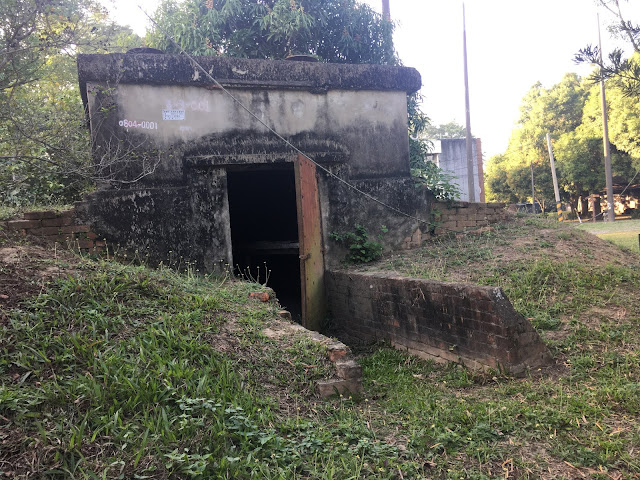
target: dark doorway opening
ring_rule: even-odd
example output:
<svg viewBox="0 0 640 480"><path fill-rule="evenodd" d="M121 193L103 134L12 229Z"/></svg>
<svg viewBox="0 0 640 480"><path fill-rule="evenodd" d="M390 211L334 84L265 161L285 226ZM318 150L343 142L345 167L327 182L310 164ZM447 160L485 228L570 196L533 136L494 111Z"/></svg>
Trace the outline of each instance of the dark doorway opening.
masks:
<svg viewBox="0 0 640 480"><path fill-rule="evenodd" d="M257 281L273 288L282 306L291 312L294 319L299 322L301 318L301 285L295 179L293 165L289 164L280 166L269 165L267 169L258 167L244 170L227 170L227 187L229 206L233 261L236 273Z"/></svg>

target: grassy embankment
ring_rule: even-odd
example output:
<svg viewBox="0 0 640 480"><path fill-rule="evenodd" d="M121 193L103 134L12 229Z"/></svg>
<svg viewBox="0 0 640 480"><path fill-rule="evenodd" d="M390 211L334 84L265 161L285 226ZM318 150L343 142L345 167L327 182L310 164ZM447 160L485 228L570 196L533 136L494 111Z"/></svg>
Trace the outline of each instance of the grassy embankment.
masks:
<svg viewBox="0 0 640 480"><path fill-rule="evenodd" d="M0 311L0 467L6 477L121 478L459 478L633 478L640 474L640 390L638 258L576 229L526 218L477 236L441 240L407 254L389 256L373 268L391 268L414 276L502 285L517 309L531 319L552 349L557 365L518 380L497 372L477 373L455 365L435 365L380 345L360 349L359 359L364 368L365 396L322 401L312 397L312 381L332 374L321 348L303 338L267 338L262 331L277 321L277 306L247 300L247 294L260 286L226 280L87 259L4 240L0 245L0 284L9 294Z"/></svg>

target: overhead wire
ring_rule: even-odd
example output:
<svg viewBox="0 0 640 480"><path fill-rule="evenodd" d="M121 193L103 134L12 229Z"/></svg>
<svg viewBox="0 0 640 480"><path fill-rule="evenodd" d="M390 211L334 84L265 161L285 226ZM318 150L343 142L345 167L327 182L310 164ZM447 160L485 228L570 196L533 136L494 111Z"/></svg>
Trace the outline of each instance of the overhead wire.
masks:
<svg viewBox="0 0 640 480"><path fill-rule="evenodd" d="M633 178L632 179L622 191L620 194L621 195L623 195L625 191L629 188L637 176L640 172L640 170L637 170Z"/></svg>
<svg viewBox="0 0 640 480"><path fill-rule="evenodd" d="M170 34L164 29L137 3L138 7L143 13L160 32L175 45L182 55L183 55L219 89L228 96L239 106L253 118L275 136L294 151L308 160L321 170L327 174L361 195L378 204L396 213L431 227L437 227L447 231L456 232L450 229L445 229L432 222L405 212L393 206L388 204L359 188L333 172L316 161L309 155L293 144L263 120L227 89L215 78L196 60L180 46Z"/></svg>

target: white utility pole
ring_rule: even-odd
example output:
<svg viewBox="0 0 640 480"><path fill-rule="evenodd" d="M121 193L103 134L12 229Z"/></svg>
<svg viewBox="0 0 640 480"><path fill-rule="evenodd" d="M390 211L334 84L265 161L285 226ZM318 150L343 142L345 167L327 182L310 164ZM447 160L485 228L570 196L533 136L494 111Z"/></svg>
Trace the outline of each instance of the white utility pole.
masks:
<svg viewBox="0 0 640 480"><path fill-rule="evenodd" d="M561 203L558 184L555 165L555 161L551 141L550 134L547 132L546 137L547 143L551 166L553 183L556 202L557 211L558 217L558 221L563 222L563 217L562 207Z"/></svg>
<svg viewBox="0 0 640 480"><path fill-rule="evenodd" d="M389 0L382 0L382 14L383 18L387 21L391 21Z"/></svg>
<svg viewBox="0 0 640 480"><path fill-rule="evenodd" d="M612 170L609 139L608 136L608 122L607 105L605 91L605 83L602 75L603 67L602 48L600 30L599 14L598 17L599 56L600 66L600 80L602 108L603 128L603 141L605 161L606 186L607 194L607 213L606 220L611 222L615 220L613 189Z"/></svg>
<svg viewBox="0 0 640 480"><path fill-rule="evenodd" d="M475 202L474 161L473 163L472 140L471 134L470 115L469 88L468 81L467 52L466 27L465 6L463 2L463 45L464 67L465 100L466 116L466 148L467 166L468 186L469 202Z"/></svg>

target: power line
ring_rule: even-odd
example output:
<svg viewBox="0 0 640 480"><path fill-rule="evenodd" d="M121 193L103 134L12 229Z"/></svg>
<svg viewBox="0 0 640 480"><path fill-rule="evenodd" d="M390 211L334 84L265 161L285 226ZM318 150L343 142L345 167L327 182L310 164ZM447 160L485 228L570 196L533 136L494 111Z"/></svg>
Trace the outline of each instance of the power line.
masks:
<svg viewBox="0 0 640 480"><path fill-rule="evenodd" d="M424 220L406 213L392 206L387 204L367 193L340 177L323 166L297 147L271 127L250 109L240 100L231 93L189 54L162 28L145 12L139 4L138 6L149 19L180 51L184 55L211 81L252 117L283 142L297 153L305 157L315 165L329 175L366 197L395 212L423 223L430 223Z"/></svg>
<svg viewBox="0 0 640 480"><path fill-rule="evenodd" d="M415 220L430 227L439 227L436 224L405 212L382 201L368 193L363 191L351 183L329 170L293 144L270 126L229 91L216 79L196 60L188 53L138 4L137 6L159 31L168 38L189 61L197 68L223 92L227 95L254 119L294 151L313 163L316 167L361 195L382 206L405 217ZM452 232L457 232L450 229L443 229Z"/></svg>
<svg viewBox="0 0 640 480"><path fill-rule="evenodd" d="M630 181L620 194L620 195L624 194L624 193L629 187L633 182L637 176L640 172L640 170L637 170L635 174L631 181Z"/></svg>

